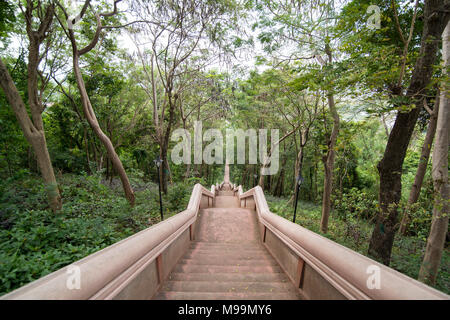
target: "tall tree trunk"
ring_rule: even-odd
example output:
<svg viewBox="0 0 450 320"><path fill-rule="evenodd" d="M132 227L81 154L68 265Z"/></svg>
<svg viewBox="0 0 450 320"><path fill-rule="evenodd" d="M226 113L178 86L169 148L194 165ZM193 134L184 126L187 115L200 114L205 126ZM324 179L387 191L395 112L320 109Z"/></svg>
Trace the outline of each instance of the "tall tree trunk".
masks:
<svg viewBox="0 0 450 320"><path fill-rule="evenodd" d="M161 168L161 183L163 191L166 195L168 190L167 187L167 176L170 175L170 170L167 156L169 145L170 135L175 117L175 108L177 101L177 96L173 97L172 95L172 91L168 89L168 92L169 116L167 127L164 132L163 121L161 121L161 127L160 131L162 136L160 138L161 143L160 146L160 155L162 160L163 160Z"/></svg>
<svg viewBox="0 0 450 320"><path fill-rule="evenodd" d="M297 184L297 177L301 174L303 165L304 153L304 149L308 141L309 133L309 126L305 131L301 130L300 133L300 143L299 145L297 157L295 163L295 167L294 186L298 185Z"/></svg>
<svg viewBox="0 0 450 320"><path fill-rule="evenodd" d="M92 129L104 146L107 151L107 153L113 167L119 176L122 184L126 199L127 199L131 206L134 206L135 200L135 196L132 188L124 168L120 159L115 150L114 146L109 138L101 129L87 93L79 65L79 55L78 50L74 46L73 55L73 64L74 72L82 102L84 115Z"/></svg>
<svg viewBox="0 0 450 320"><path fill-rule="evenodd" d="M328 230L328 224L329 216L331 208L331 198L333 177L333 173L335 158L335 147L339 131L340 121L339 116L336 109L333 95L329 93L328 98L328 102L331 113L333 117L333 126L330 138L328 145L328 149L327 154L323 159L324 165L324 186L322 202L322 214L321 219L320 230L325 234Z"/></svg>
<svg viewBox="0 0 450 320"><path fill-rule="evenodd" d="M87 174L90 175L91 175L92 172L90 166L90 160L89 145L89 141L87 131L87 130L83 125L84 133L85 150L86 156L86 166Z"/></svg>
<svg viewBox="0 0 450 320"><path fill-rule="evenodd" d="M241 179L241 183L239 183L243 186L242 187L246 189L247 185L246 184L247 181L248 167L249 166L245 165L243 174Z"/></svg>
<svg viewBox="0 0 450 320"><path fill-rule="evenodd" d="M60 210L62 206L61 199L56 179L47 147L41 112L38 101L30 102L30 106L33 122L29 116L26 107L7 69L2 60L0 58L0 85L4 91L7 99L13 110L25 137L32 147L44 182L50 207L55 212ZM38 84L29 80L29 92L34 91L37 87L31 88L30 87ZM30 58L33 53L38 55L38 48L30 49ZM36 97L35 92L32 96ZM31 71L34 73L38 72L37 71ZM29 78L33 76L29 74Z"/></svg>
<svg viewBox="0 0 450 320"><path fill-rule="evenodd" d="M440 38L450 16L448 12L450 5L450 0L425 0L424 23L420 50L406 95L414 108L408 112L398 112L395 123L390 133L383 157L377 166L380 176L380 185L379 196L380 208L369 244L368 255L389 266L392 247L396 230L398 226L397 220L398 216L398 206L401 196L401 182L402 168L408 145L416 123L423 100L423 93L430 81L433 71L433 65L435 61Z"/></svg>
<svg viewBox="0 0 450 320"><path fill-rule="evenodd" d="M428 239L424 258L419 273L419 280L429 284L435 284L439 268L448 228L450 205L449 206L450 191L448 179L448 161L450 125L450 100L449 96L450 90L450 86L448 82L444 82L440 99L440 108L438 116L436 143L433 151L432 168L432 173L435 195L432 223L430 233ZM443 48L444 68L450 67L450 22L445 29L443 36ZM446 73L447 80L450 73L447 68Z"/></svg>
<svg viewBox="0 0 450 320"><path fill-rule="evenodd" d="M318 171L318 162L315 163L314 178L314 184L313 191L314 197L314 201L315 203L318 197L318 181L317 183L318 177L317 179Z"/></svg>
<svg viewBox="0 0 450 320"><path fill-rule="evenodd" d="M160 168L160 177L161 189L166 195L168 190L167 185L168 187L167 178L168 173L167 160L167 146L162 146L161 149L160 153L160 157L162 161Z"/></svg>
<svg viewBox="0 0 450 320"><path fill-rule="evenodd" d="M281 197L283 193L284 185L285 171L285 167L287 159L287 157L284 157L282 161L281 167L281 171L273 192L274 196Z"/></svg>
<svg viewBox="0 0 450 320"><path fill-rule="evenodd" d="M436 98L435 106L431 115L429 122L425 139L422 147L421 154L414 182L411 188L407 204L405 209L403 215L400 226L399 233L406 236L407 229L409 222L410 218L409 211L412 205L417 202L419 197L427 167L429 159L431 148L434 138L436 130L437 118L439 110L439 101L440 99L439 94Z"/></svg>

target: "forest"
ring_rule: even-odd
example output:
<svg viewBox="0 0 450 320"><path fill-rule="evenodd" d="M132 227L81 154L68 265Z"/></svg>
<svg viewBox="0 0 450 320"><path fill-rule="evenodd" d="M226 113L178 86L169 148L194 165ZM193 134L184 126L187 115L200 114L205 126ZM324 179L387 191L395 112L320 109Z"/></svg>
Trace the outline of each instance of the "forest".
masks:
<svg viewBox="0 0 450 320"><path fill-rule="evenodd" d="M267 163L249 161L248 153L243 163L230 162L230 181L248 190L258 185L263 189L271 211L292 222L298 195L295 223L450 295L450 255L448 226L449 192L448 176L450 108L449 96L450 46L450 0L50 0L0 0L0 296L160 222L159 182L164 220L184 210L196 182L206 187L223 182L224 162L210 164L192 159L179 164L172 160L179 137L173 137L177 129L194 134L194 126L201 122L203 132L212 128L224 134L228 130L278 129L279 168L275 174L261 174ZM203 138L203 150L210 144Z"/></svg>

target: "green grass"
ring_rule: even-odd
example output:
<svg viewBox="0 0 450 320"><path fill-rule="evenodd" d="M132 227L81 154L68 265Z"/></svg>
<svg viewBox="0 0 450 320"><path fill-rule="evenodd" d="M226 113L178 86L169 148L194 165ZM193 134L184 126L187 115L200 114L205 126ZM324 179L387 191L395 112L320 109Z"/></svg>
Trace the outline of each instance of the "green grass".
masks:
<svg viewBox="0 0 450 320"><path fill-rule="evenodd" d="M110 245L160 221L158 186L152 183L145 183L138 178L131 178L132 184L137 189L135 206L131 208L124 197L120 186L112 188L102 183L99 175L88 176L62 175L58 179L63 201L62 211L56 215L48 209L43 185L40 178L30 175L25 172L1 182L0 187L0 295L4 294ZM165 219L185 209L190 197L192 186L181 184L174 184L163 198Z"/></svg>
<svg viewBox="0 0 450 320"><path fill-rule="evenodd" d="M320 233L321 206L306 202L299 201L297 209L296 223L329 239L367 256L368 246L373 227L367 220L359 219L349 219L345 222L332 213L329 222L329 229L327 234ZM394 242L392 253L390 266L396 270L417 280L417 278L424 253L426 243L423 239L416 237L404 237L397 235ZM444 251L438 276L435 288L450 295L450 251L447 246ZM293 217L293 205L288 203L287 199L266 195L267 202L271 211L291 221Z"/></svg>

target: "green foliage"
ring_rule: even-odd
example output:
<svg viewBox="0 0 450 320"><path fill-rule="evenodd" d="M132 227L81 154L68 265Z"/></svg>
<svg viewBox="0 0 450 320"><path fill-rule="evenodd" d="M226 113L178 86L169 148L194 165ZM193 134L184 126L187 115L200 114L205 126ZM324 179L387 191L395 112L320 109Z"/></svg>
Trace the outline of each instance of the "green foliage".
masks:
<svg viewBox="0 0 450 320"><path fill-rule="evenodd" d="M373 226L369 221L355 214L355 210L352 214L344 215L336 210L332 213L332 217L329 222L329 230L327 234L322 234L320 231L321 207L311 203L299 201L297 211L296 223L331 240L358 252L363 255L367 255L368 242L370 238ZM425 250L426 240L416 236L410 236L404 237L397 235L393 247L390 267L413 278L417 278ZM447 246L444 250L440 269L435 288L449 294L450 292L450 251ZM269 207L272 212L291 221L293 216L293 205L288 203L286 199L266 195ZM368 212L369 208L362 209L370 203L364 199L364 195L356 190L351 191L355 198L347 203L363 214ZM355 205L356 201L364 202L363 206Z"/></svg>
<svg viewBox="0 0 450 320"><path fill-rule="evenodd" d="M378 201L376 195L373 194L364 190L360 190L356 188L352 188L344 193L340 199L338 198L334 200L335 210L338 217L345 220L349 218L360 219L364 219L368 220L373 219L377 215L378 211Z"/></svg>
<svg viewBox="0 0 450 320"><path fill-rule="evenodd" d="M136 192L136 205L131 208L119 189L115 190L102 183L102 175L64 175L58 179L64 204L62 211L56 215L47 207L45 190L40 178L30 174L26 171L20 171L0 185L0 294L6 293L125 238L160 221L159 214L159 199L157 195L157 184L146 184L137 178L133 179L135 188L138 183L146 188ZM168 196L163 198L166 218L185 209L191 192L190 188L183 184L175 184L169 188Z"/></svg>
<svg viewBox="0 0 450 320"><path fill-rule="evenodd" d="M14 12L14 5L9 1L3 0L1 1L0 2L0 39L4 40L5 39L3 38L8 36L8 32L11 30L16 19Z"/></svg>

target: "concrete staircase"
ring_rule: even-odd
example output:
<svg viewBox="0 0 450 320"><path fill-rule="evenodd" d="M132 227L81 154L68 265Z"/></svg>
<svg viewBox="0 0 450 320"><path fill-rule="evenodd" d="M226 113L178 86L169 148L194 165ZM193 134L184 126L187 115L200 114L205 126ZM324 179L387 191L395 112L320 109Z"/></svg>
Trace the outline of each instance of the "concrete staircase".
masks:
<svg viewBox="0 0 450 320"><path fill-rule="evenodd" d="M239 208L239 199L233 195L233 191L221 189L215 199L215 208L200 209L198 229L196 235L196 240L192 242L188 251L182 258L162 285L154 299L197 299L201 300L232 299L249 299L258 300L281 299L300 299L298 291L260 241L255 212L248 209Z"/></svg>

